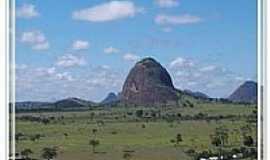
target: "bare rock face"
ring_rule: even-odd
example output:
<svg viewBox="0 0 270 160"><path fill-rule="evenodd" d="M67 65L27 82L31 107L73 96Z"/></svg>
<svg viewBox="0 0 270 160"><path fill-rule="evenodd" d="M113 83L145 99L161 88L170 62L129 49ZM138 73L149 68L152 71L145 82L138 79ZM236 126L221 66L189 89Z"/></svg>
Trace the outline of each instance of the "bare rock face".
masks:
<svg viewBox="0 0 270 160"><path fill-rule="evenodd" d="M124 84L121 95L121 102L124 102L126 104L142 105L146 106L155 105L173 105L177 104L178 99L177 92L173 85L171 78L169 74L164 67L160 66L162 65L152 58L146 58L136 63L136 64L131 70Z"/></svg>

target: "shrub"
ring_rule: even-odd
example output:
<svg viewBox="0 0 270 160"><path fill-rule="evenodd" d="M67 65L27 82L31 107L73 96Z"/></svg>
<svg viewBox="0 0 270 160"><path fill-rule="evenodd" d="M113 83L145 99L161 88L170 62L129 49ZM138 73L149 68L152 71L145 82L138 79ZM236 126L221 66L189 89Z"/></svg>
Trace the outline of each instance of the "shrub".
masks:
<svg viewBox="0 0 270 160"><path fill-rule="evenodd" d="M144 124L142 124L142 128L146 128L146 125Z"/></svg>
<svg viewBox="0 0 270 160"><path fill-rule="evenodd" d="M254 141L252 137L250 136L246 136L245 135L244 140L243 142L245 146L251 147L254 143Z"/></svg>
<svg viewBox="0 0 270 160"><path fill-rule="evenodd" d="M123 155L123 159L129 160L132 156L130 153L124 153Z"/></svg>
<svg viewBox="0 0 270 160"><path fill-rule="evenodd" d="M135 114L136 114L137 117L141 118L143 115L143 110L137 110Z"/></svg>
<svg viewBox="0 0 270 160"><path fill-rule="evenodd" d="M45 147L47 148L43 148L41 156L42 158L50 160L51 159L55 158L57 155L57 151L55 147L51 148Z"/></svg>
<svg viewBox="0 0 270 160"><path fill-rule="evenodd" d="M185 153L191 156L195 154L196 153L194 149L188 149Z"/></svg>
<svg viewBox="0 0 270 160"><path fill-rule="evenodd" d="M29 156L29 155L33 153L34 152L30 149L25 149L21 151L21 154L23 158L27 160L30 159Z"/></svg>

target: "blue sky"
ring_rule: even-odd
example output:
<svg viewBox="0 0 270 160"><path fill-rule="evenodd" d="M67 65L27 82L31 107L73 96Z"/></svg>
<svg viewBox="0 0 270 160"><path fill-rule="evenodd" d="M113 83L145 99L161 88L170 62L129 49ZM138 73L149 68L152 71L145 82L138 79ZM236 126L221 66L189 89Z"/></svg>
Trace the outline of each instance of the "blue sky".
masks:
<svg viewBox="0 0 270 160"><path fill-rule="evenodd" d="M62 98L73 97L78 97L95 101L101 100L110 92L120 92L121 88L130 68L143 57L152 56L167 68L172 77L174 83L177 88L204 92L213 97L226 97L242 82L249 79L256 80L256 0L228 0L224 1L210 0L199 1L195 0L124 0L120 1L100 0L80 0L75 3L71 0L60 1L50 0L43 1L25 0L16 1L16 99L20 101L29 100L52 101Z"/></svg>

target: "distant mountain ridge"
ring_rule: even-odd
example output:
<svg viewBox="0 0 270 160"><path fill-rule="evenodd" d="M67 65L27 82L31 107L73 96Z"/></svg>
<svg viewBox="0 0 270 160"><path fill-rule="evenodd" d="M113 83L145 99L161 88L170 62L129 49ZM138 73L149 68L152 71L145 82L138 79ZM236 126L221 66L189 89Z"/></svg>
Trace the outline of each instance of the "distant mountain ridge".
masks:
<svg viewBox="0 0 270 160"><path fill-rule="evenodd" d="M257 101L257 83L253 81L246 81L237 88L228 98L230 100L234 102L253 103L256 103Z"/></svg>
<svg viewBox="0 0 270 160"><path fill-rule="evenodd" d="M183 92L196 98L203 99L209 99L210 98L207 94L197 91L192 91L187 89L186 88Z"/></svg>
<svg viewBox="0 0 270 160"><path fill-rule="evenodd" d="M79 108L95 106L96 104L96 103L89 101L73 97L64 99L54 102L44 102L32 101L16 102L15 104L15 108L18 110L23 110L40 109L62 109L75 108Z"/></svg>
<svg viewBox="0 0 270 160"><path fill-rule="evenodd" d="M82 108L89 109L89 107L107 105L111 106L116 104L125 105L157 106L180 106L185 103L185 99L196 98L194 99L205 101L211 101L227 103L237 102L250 103L256 103L257 99L257 83L252 81L248 81L239 86L228 98L211 98L206 94L198 91L184 90L179 90L174 87L172 80L169 74L165 68L158 62L154 59L149 57L150 58L145 58L136 63L129 73L125 81L121 92L117 95L111 91L100 103L97 103L73 97L64 99L54 102L34 102L29 101L21 102L16 102L16 109L26 110L33 109L58 109L62 110L69 109L78 109Z"/></svg>
<svg viewBox="0 0 270 160"><path fill-rule="evenodd" d="M53 106L53 103L47 102L30 101L29 101L26 101L22 102L16 102L15 104L15 108L18 109L27 109L38 108L42 109L44 108L48 108Z"/></svg>
<svg viewBox="0 0 270 160"><path fill-rule="evenodd" d="M119 102L120 99L118 94L117 96L115 93L111 92L107 95L108 96L104 98L106 99L104 99L99 103L103 105L108 105L113 104Z"/></svg>
<svg viewBox="0 0 270 160"><path fill-rule="evenodd" d="M88 107L93 105L96 103L89 101L73 97L69 98L67 98L56 102L53 104L57 107L55 108L63 108L76 107L74 108L79 107Z"/></svg>

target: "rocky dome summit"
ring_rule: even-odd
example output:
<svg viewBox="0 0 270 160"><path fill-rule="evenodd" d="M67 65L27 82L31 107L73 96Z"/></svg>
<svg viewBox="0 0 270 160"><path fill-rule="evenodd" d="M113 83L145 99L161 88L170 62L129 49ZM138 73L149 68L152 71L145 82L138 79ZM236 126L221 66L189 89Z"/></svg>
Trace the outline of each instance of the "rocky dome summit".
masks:
<svg viewBox="0 0 270 160"><path fill-rule="evenodd" d="M121 95L121 101L128 104L143 105L170 105L175 105L178 100L178 92L174 87L170 76L166 69L158 62L154 59L150 57L143 59L135 64L135 65L130 71L124 84Z"/></svg>

